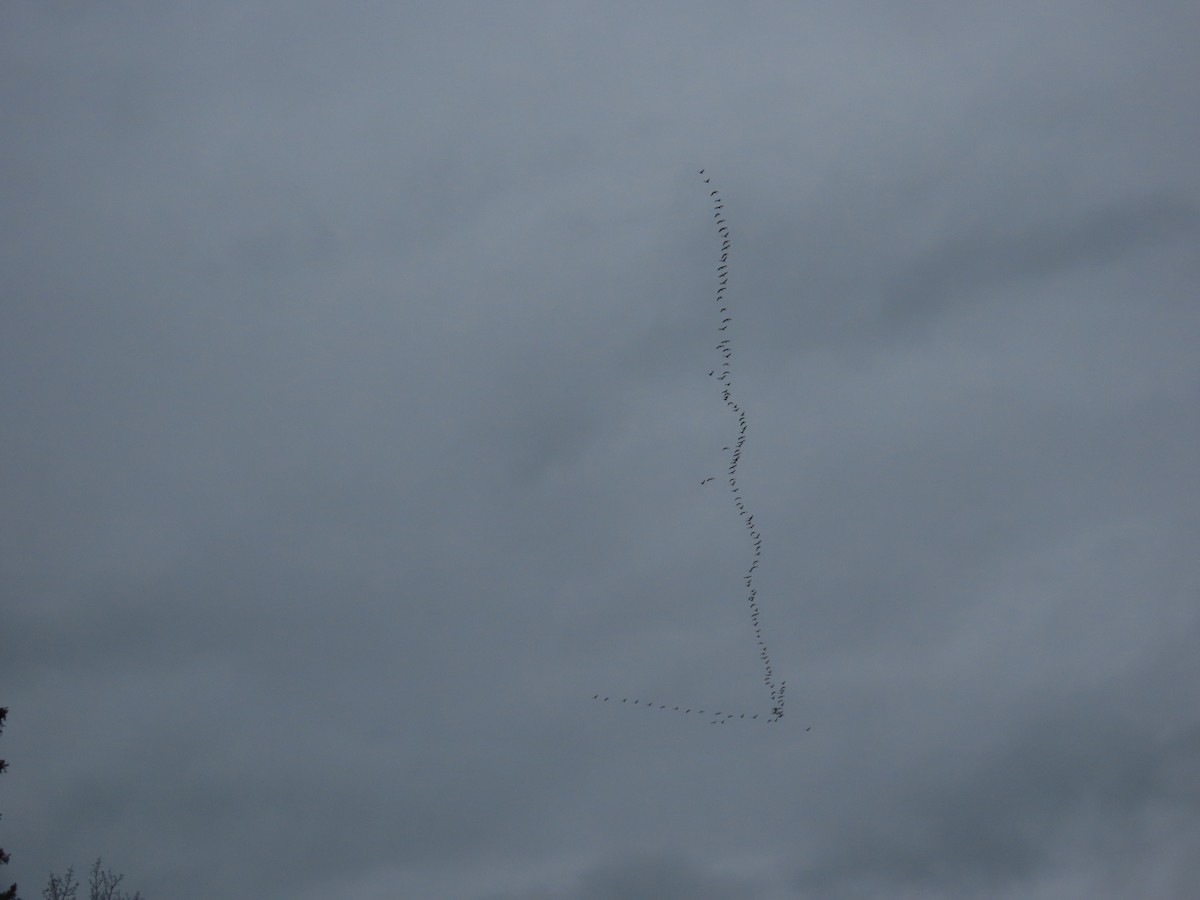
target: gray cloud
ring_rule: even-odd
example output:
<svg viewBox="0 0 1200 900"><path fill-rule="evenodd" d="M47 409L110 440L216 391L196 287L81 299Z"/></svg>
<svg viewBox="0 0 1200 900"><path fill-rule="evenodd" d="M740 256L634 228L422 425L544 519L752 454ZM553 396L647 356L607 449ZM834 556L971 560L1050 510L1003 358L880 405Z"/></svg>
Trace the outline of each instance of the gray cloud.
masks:
<svg viewBox="0 0 1200 900"><path fill-rule="evenodd" d="M1164 242L1190 237L1200 225L1200 209L1193 202L1170 196L1149 196L1082 213L1073 221L1054 223L1028 223L1019 233L970 235L937 248L936 253L913 263L898 279L884 303L889 324L893 328L912 320L921 321L939 313L949 302L968 300L983 291L993 296L1027 283L1059 277L1072 268L1113 265L1124 255Z"/></svg>
<svg viewBox="0 0 1200 900"><path fill-rule="evenodd" d="M1147 708L1129 704L1130 684L1136 684L1145 698L1159 694L1181 678L1188 684L1197 674L1185 644L1195 637L1193 629L1173 642L1170 653L1131 677L1114 678L1097 687L1034 704L1017 734L991 732L987 746L970 753L949 746L930 750L927 767L906 771L855 818L825 838L815 864L800 870L795 883L804 896L865 896L892 890L930 896L1000 896L1035 891L1047 871L1063 864L1065 855L1103 853L1110 887L1123 884L1133 891L1147 872L1137 870L1156 815L1166 812L1194 815L1197 805L1194 758L1200 734L1193 723L1182 727L1172 719L1169 703Z"/></svg>
<svg viewBox="0 0 1200 900"><path fill-rule="evenodd" d="M1197 600L1197 211L1194 10L1166 2L1132 11L1078 4L781 7L383 4L367 0L331 8L210 2L203 9L11 5L0 12L0 98L6 111L0 261L2 704L9 707L0 839L26 897L47 873L101 856L147 896L561 897L1178 897L1196 880ZM595 692L701 708L769 712L741 580L753 550L721 475L738 428L715 383L719 239L698 168L719 184L732 234L728 292L735 388L749 421L738 481L764 537L757 598L773 664L789 685L787 716L769 728L593 702Z"/></svg>
<svg viewBox="0 0 1200 900"><path fill-rule="evenodd" d="M763 896L761 888L755 885L753 879L726 875L711 871L678 854L669 853L647 854L605 861L583 873L575 883L562 889L495 895L491 900L613 900L617 898L645 898L717 900L728 898L753 898Z"/></svg>

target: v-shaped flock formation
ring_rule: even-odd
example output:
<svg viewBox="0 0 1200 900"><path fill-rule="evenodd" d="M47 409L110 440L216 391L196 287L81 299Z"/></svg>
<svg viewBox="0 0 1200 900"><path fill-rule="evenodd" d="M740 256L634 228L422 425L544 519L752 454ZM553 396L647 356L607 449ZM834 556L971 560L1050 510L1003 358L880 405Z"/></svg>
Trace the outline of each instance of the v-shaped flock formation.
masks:
<svg viewBox="0 0 1200 900"><path fill-rule="evenodd" d="M762 538L738 488L737 472L746 438L747 420L745 409L732 397L732 341L727 335L721 339L714 349L723 357L720 366L707 374L719 382L725 404L737 418L738 428L736 442L722 449L730 453L727 475L727 482L739 515L749 532L753 547L753 557L744 578L747 608L764 672L763 680L771 700L770 714L713 711L640 699L620 698L619 703L711 717L710 724L724 724L731 720L765 721L769 725L783 717L785 682L776 682L760 622L760 613L753 578L761 560ZM724 205L719 192L711 186L711 179L701 169L699 173L709 186L718 233L722 240L717 275L716 301L720 318L717 332L726 333L733 321L729 308L728 288L731 235L723 213ZM595 694L592 699L601 702L617 701L617 698ZM700 481L701 486L714 482L714 475Z"/></svg>

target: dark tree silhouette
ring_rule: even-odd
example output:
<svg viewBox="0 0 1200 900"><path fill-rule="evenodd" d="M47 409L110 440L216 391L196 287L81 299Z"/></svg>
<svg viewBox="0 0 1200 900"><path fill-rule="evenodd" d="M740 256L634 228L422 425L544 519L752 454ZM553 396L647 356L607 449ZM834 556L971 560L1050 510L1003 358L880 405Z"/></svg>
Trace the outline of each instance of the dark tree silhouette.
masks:
<svg viewBox="0 0 1200 900"><path fill-rule="evenodd" d="M13 884L6 890L0 893L0 900L20 900L17 896L17 885ZM0 707L0 734L3 731L4 723L8 713L8 707ZM0 864L8 864L10 857L9 853L0 848ZM0 773L3 773L7 768L7 762L0 758Z"/></svg>
<svg viewBox="0 0 1200 900"><path fill-rule="evenodd" d="M124 874L115 874L109 869L102 869L102 860L98 857L92 867L89 879L89 900L142 900L140 892L130 895L122 891L118 887L124 878ZM43 890L43 900L76 900L76 894L80 884L74 876L73 868L68 867L62 877L51 873L47 886Z"/></svg>

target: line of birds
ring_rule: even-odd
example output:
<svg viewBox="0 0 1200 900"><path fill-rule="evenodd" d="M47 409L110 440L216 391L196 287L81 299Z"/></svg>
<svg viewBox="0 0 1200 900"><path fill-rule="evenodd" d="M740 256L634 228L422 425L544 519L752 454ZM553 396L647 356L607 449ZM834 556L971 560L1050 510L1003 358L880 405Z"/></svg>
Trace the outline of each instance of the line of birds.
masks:
<svg viewBox="0 0 1200 900"><path fill-rule="evenodd" d="M747 423L745 410L734 400L731 390L732 354L730 338L725 337L714 348L724 357L721 366L707 373L722 383L722 396L726 404L736 415L740 427L736 443L721 449L731 453L727 474L728 484L740 517L744 519L754 546L753 558L744 577L749 614L772 706L769 714L731 713L668 705L640 699L620 698L621 703L702 716L713 715L710 724L724 724L731 720L765 720L769 725L783 717L786 681L776 683L767 647L763 638L756 590L753 585L753 576L761 560L762 537L738 489L736 475L746 437ZM725 295L728 287L730 239L730 232L722 212L724 205L718 190L712 189L710 193L714 206L714 216L722 240L716 297L719 313L723 316L717 330L725 333L732 322ZM607 702L612 698L595 694L593 700ZM711 187L711 181L703 169L698 172ZM703 486L713 481L715 476L710 476L699 482Z"/></svg>
<svg viewBox="0 0 1200 900"><path fill-rule="evenodd" d="M736 477L748 426L745 410L732 397L732 352L729 338L724 338L715 347L724 359L718 381L722 383L722 396L727 406L736 414L739 426L737 441L733 447L724 447L724 451L731 451L730 463L727 470L728 482L739 516L744 519L753 543L754 551L752 560L744 578L749 613L764 673L764 683L768 690L772 703L771 722L783 716L785 682L776 684L768 650L763 638L756 590L753 585L753 576L761 561L762 537L739 491ZM729 267L728 261L731 245L730 232L723 214L724 205L718 190L714 188L709 191L714 207L714 215L722 241L720 259L717 269L718 281L716 300L722 318L717 331L722 332L727 330L732 322L725 295L728 287ZM698 171L706 184L711 185L711 180L702 169Z"/></svg>
<svg viewBox="0 0 1200 900"><path fill-rule="evenodd" d="M667 710L700 716L710 715L714 717L709 723L714 725L725 724L732 719L745 720L763 720L770 725L781 717L781 712L777 715L774 709L770 715L758 713L753 714L716 711L707 712L703 709L682 707L677 705L658 704L653 701L628 698L619 698L619 702L634 705L640 705L648 709ZM617 698L595 694L592 699L601 702L617 701Z"/></svg>

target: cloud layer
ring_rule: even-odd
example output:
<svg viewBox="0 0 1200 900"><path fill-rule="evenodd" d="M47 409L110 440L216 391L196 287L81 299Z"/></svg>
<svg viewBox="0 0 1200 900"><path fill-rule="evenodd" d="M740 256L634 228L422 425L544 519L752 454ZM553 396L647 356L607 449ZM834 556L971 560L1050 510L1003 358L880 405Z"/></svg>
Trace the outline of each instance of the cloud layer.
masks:
<svg viewBox="0 0 1200 900"><path fill-rule="evenodd" d="M102 857L150 900L224 895L492 900L1179 897L1200 878L1190 851L1200 837L1199 513L1200 357L1195 11L1166 1L1128 12L1086 4L643 5L219 4L7 7L0 15L0 92L4 107L0 410L4 418L1 704L9 706L0 837L24 896L36 895L48 872ZM702 708L770 711L741 581L755 549L721 480L740 430L713 375L728 336L747 425L737 480L763 537L755 584L773 667L788 684L788 715L769 728L593 703L595 692ZM720 188L731 233L726 332L716 302L721 244L699 168Z"/></svg>

